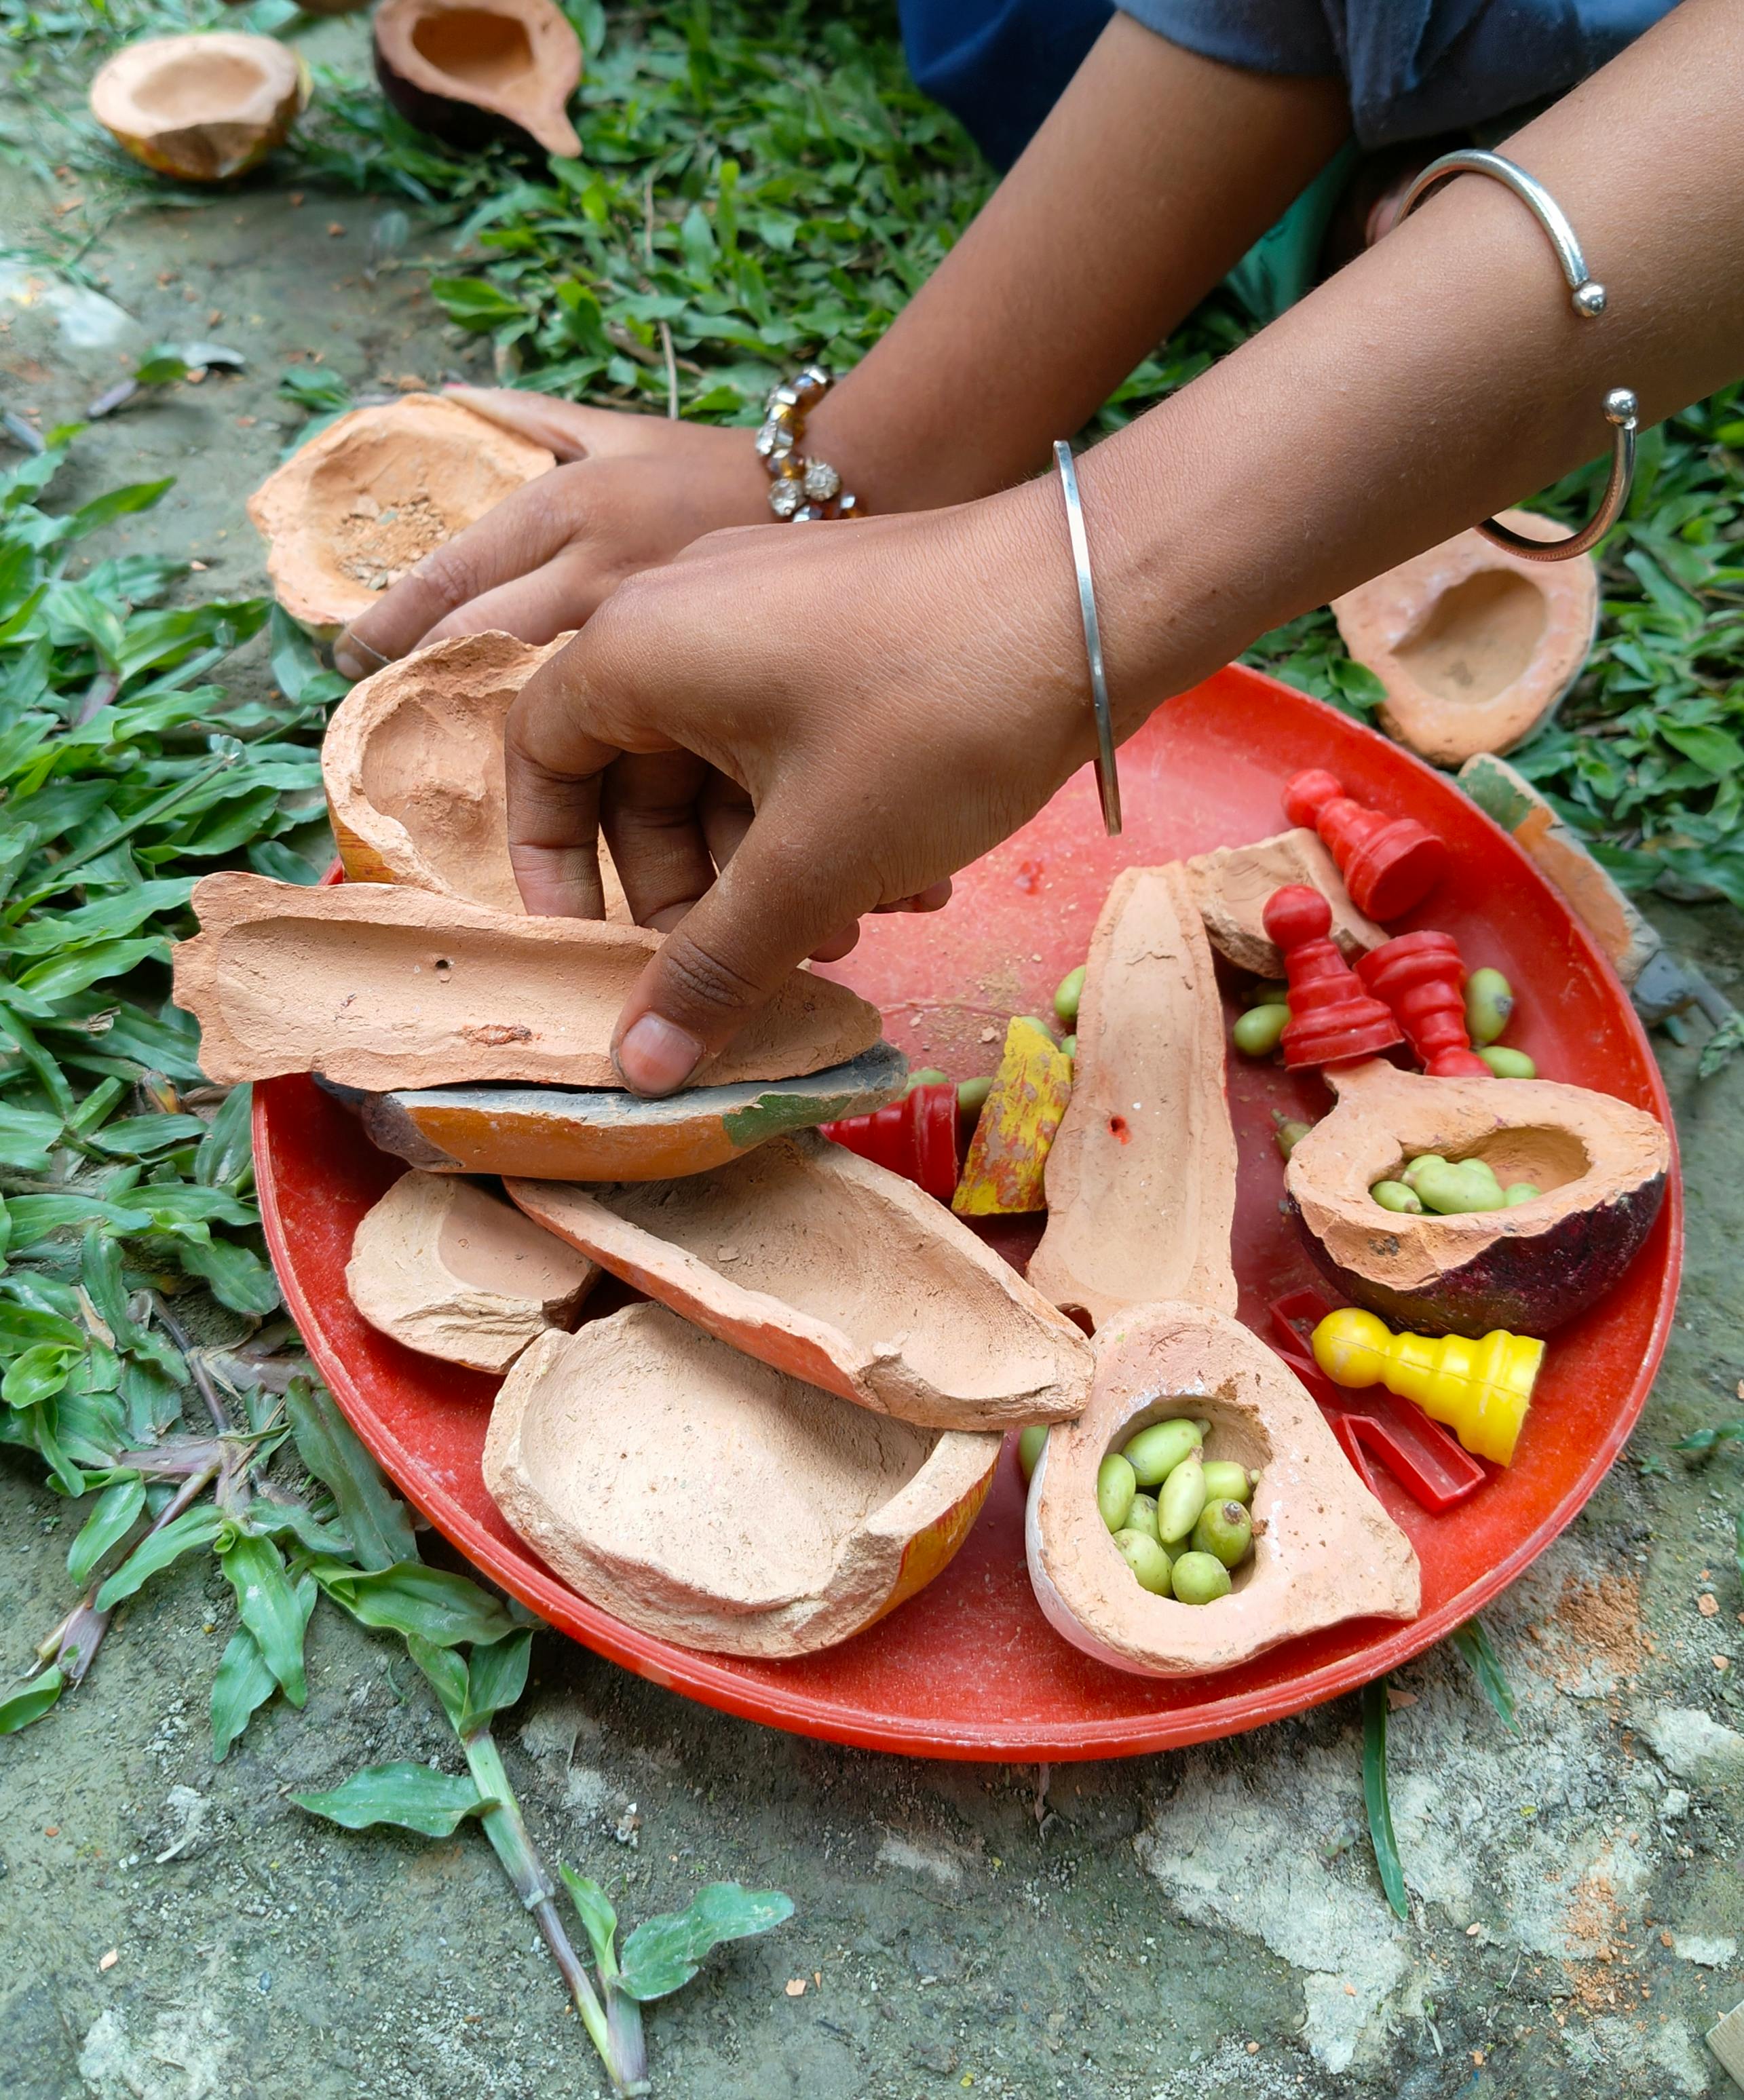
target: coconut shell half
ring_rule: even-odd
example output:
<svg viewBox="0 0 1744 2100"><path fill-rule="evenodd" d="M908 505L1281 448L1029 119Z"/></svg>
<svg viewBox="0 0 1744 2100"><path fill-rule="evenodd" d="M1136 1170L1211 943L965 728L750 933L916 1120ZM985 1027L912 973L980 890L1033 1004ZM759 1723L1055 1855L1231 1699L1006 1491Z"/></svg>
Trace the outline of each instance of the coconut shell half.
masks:
<svg viewBox="0 0 1744 2100"><path fill-rule="evenodd" d="M1432 762L1453 768L1478 752L1503 752L1524 742L1548 720L1585 665L1596 635L1599 607L1598 571L1590 554L1552 563L1529 562L1473 530L1464 532L1333 601L1332 609L1350 655L1375 673L1386 688L1380 721L1393 739ZM1555 540L1562 532L1554 523L1530 513L1510 510L1502 520L1526 537Z"/></svg>
<svg viewBox="0 0 1744 2100"><path fill-rule="evenodd" d="M227 180L251 170L285 140L308 99L311 78L302 59L275 38L237 33L215 32L150 39L124 47L98 71L88 91L91 112L127 152L146 165L185 181L210 183Z"/></svg>
<svg viewBox="0 0 1744 2100"><path fill-rule="evenodd" d="M903 1177L810 1133L771 1141L732 1165L683 1179L589 1189L541 1180L510 1180L507 1192L532 1220L735 1348L869 1409L933 1428L999 1429L1075 1417L1088 1398L1093 1356L1084 1335L944 1207Z"/></svg>
<svg viewBox="0 0 1744 2100"><path fill-rule="evenodd" d="M471 151L501 138L521 142L567 158L579 156L581 143L565 112L582 72L582 51L576 33L551 0L385 0L374 18L374 68L385 95L410 122L448 144Z"/></svg>
<svg viewBox="0 0 1744 2100"><path fill-rule="evenodd" d="M391 403L359 408L336 420L286 460L248 499L248 516L268 545L267 570L276 597L289 615L319 638L330 639L420 560L475 522L514 489L553 468L552 453L442 396L413 394Z"/></svg>
<svg viewBox="0 0 1744 2100"><path fill-rule="evenodd" d="M1543 1080L1426 1078L1375 1060L1326 1071L1338 1105L1294 1146L1286 1171L1287 1193L1316 1262L1344 1295L1399 1327L1421 1333L1478 1337L1497 1329L1541 1337L1588 1308L1619 1280L1643 1243L1663 1201L1671 1153L1667 1132L1645 1111L1589 1089ZM1393 1214L1374 1202L1369 1189L1424 1153L1487 1158L1503 1186L1529 1180L1543 1193L1511 1209L1448 1216Z"/></svg>
<svg viewBox="0 0 1744 2100"><path fill-rule="evenodd" d="M810 1652L843 1641L925 1586L951 1560L979 1512L1001 1449L998 1435L929 1431L872 1412L741 1354L656 1304L636 1304L569 1335L548 1335L532 1343L504 1381L483 1454L485 1484L509 1524L581 1595L636 1629L703 1651L778 1658Z"/></svg>

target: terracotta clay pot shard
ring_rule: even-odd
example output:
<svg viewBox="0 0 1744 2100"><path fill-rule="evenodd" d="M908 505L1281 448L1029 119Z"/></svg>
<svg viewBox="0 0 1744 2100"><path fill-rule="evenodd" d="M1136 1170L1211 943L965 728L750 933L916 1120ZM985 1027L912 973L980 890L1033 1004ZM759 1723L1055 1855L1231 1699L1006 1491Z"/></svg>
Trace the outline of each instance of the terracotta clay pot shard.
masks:
<svg viewBox="0 0 1744 2100"><path fill-rule="evenodd" d="M986 1431L1075 1417L1088 1398L1093 1357L1084 1335L947 1210L904 1179L822 1138L808 1134L771 1141L733 1165L673 1181L586 1189L537 1180L510 1180L507 1193L536 1223L712 1335L776 1368L873 1410L928 1427Z"/></svg>
<svg viewBox="0 0 1744 2100"><path fill-rule="evenodd" d="M225 181L251 170L286 139L310 95L310 75L300 56L272 38L227 32L152 38L126 46L106 62L92 80L88 98L93 116L135 159L160 172L194 183Z"/></svg>
<svg viewBox="0 0 1744 2100"><path fill-rule="evenodd" d="M1095 1327L1132 1305L1163 1298L1189 1299L1234 1312L1236 1293L1230 1252L1236 1175L1235 1145L1224 1090L1224 1021L1214 967L1186 871L1177 865L1124 871L1113 885L1091 941L1079 1014L1073 1093L1045 1164L1049 1223L1027 1272L1031 1283L1062 1309L1084 1313Z"/></svg>
<svg viewBox="0 0 1744 2100"><path fill-rule="evenodd" d="M484 1372L501 1374L541 1333L568 1328L598 1272L595 1264L510 1206L468 1181L413 1171L403 1176L359 1223L347 1273L347 1287L355 1307L369 1325L416 1351Z"/></svg>
<svg viewBox="0 0 1744 2100"><path fill-rule="evenodd" d="M1414 1618L1420 1608L1420 1572L1412 1546L1353 1472L1315 1403L1271 1349L1234 1320L1197 1304L1166 1303L1142 1306L1098 1334L1097 1377L1088 1409L1077 1423L1051 1430L1031 1480L1026 1517L1026 1552L1031 1580L1045 1617L1069 1642L1114 1668L1164 1678L1226 1669L1296 1637L1356 1617ZM1230 1594L1203 1607L1155 1596L1141 1589L1097 1514L1095 1479L1101 1461L1150 1423L1178 1416L1208 1419L1206 1454L1256 1468L1254 1555L1233 1573Z"/></svg>
<svg viewBox="0 0 1744 2100"><path fill-rule="evenodd" d="M248 499L247 515L268 545L267 571L275 595L287 614L319 638L329 639L369 608L406 571L476 521L516 488L554 466L551 452L444 397L414 394L344 414L293 453Z"/></svg>
<svg viewBox="0 0 1744 2100"><path fill-rule="evenodd" d="M1276 836L1194 857L1184 863L1193 897L1212 946L1236 967L1268 979L1283 975L1281 952L1264 930L1263 911L1268 899L1280 887L1301 884L1317 889L1327 899L1332 912L1331 937L1349 960L1378 946L1388 938L1384 929L1356 910L1330 852L1313 831L1296 827Z"/></svg>
<svg viewBox="0 0 1744 2100"><path fill-rule="evenodd" d="M662 937L645 929L571 919L517 918L422 890L364 883L311 889L230 871L204 877L192 894L203 931L174 951L175 1000L201 1023L203 1070L219 1084L314 1070L342 1085L376 1091L492 1079L615 1088L609 1046L619 1008ZM794 1077L844 1062L881 1039L878 1011L838 984L799 969L731 1047L699 1068L703 1083Z"/></svg>
<svg viewBox="0 0 1744 2100"><path fill-rule="evenodd" d="M1498 1329L1539 1337L1587 1310L1620 1279L1652 1227L1663 1199L1671 1158L1669 1136L1652 1114L1607 1096L1561 1083L1495 1079L1429 1079L1374 1061L1327 1071L1339 1102L1293 1149L1286 1171L1286 1190L1315 1260L1345 1295L1400 1328L1477 1337ZM1376 1204L1368 1191L1420 1154L1486 1159L1503 1184L1532 1182L1543 1193L1509 1210L1447 1215L1393 1214Z"/></svg>
<svg viewBox="0 0 1744 2100"><path fill-rule="evenodd" d="M532 1344L507 1376L496 1404L483 1454L484 1482L508 1524L560 1576L596 1605L634 1628L702 1651L771 1657L801 1655L844 1641L912 1595L946 1566L978 1513L1001 1448L998 1435L928 1431L869 1411L739 1353L660 1306L643 1304Z"/></svg>
<svg viewBox="0 0 1744 2100"><path fill-rule="evenodd" d="M1477 752L1503 752L1525 741L1550 718L1586 664L1596 634L1599 609L1598 571L1590 555L1557 563L1530 562L1473 531L1462 533L1331 602L1339 627L1351 655L1378 676L1387 691L1380 717L1389 735L1437 765L1456 766ZM1503 521L1528 537L1559 537L1559 527L1532 514L1510 510Z"/></svg>
<svg viewBox="0 0 1744 2100"><path fill-rule="evenodd" d="M565 112L582 73L582 49L574 29L551 0L385 0L374 17L373 46L376 75L387 99L412 124L450 145L472 151L499 139L519 142L568 159L581 154L581 142Z"/></svg>

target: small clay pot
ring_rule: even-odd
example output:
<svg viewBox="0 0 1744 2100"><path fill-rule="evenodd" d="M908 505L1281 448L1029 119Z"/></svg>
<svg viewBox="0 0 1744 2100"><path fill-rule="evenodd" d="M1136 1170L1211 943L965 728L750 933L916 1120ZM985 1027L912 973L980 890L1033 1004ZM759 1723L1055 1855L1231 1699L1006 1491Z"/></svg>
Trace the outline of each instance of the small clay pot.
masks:
<svg viewBox="0 0 1744 2100"><path fill-rule="evenodd" d="M310 75L301 57L272 37L216 32L148 39L122 48L100 68L90 85L89 104L94 117L133 157L161 173L196 183L223 182L246 173L285 140L310 97Z"/></svg>
<svg viewBox="0 0 1744 2100"><path fill-rule="evenodd" d="M472 151L502 138L567 158L579 156L581 142L564 112L582 73L582 48L572 27L550 0L384 0L374 19L374 68L385 95L410 122L451 146Z"/></svg>

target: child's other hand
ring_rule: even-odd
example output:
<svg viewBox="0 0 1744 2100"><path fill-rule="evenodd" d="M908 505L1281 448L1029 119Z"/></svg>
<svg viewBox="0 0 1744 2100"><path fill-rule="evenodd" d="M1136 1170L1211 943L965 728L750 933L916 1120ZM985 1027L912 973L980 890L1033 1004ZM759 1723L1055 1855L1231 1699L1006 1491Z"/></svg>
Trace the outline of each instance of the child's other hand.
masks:
<svg viewBox="0 0 1744 2100"><path fill-rule="evenodd" d="M766 478L753 451L750 431L595 409L518 390L452 388L449 395L468 408L550 448L560 462L554 470L518 489L472 526L425 558L338 638L334 660L344 676L356 677L429 642L488 629L502 629L536 644L579 628L626 576L669 561L699 536L722 527L767 522Z"/></svg>

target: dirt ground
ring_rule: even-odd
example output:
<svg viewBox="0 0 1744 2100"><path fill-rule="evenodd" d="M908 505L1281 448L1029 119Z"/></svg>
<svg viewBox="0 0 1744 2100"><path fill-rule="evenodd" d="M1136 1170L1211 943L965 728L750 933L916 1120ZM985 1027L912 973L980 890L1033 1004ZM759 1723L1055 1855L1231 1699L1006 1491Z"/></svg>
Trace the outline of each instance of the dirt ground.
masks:
<svg viewBox="0 0 1744 2100"><path fill-rule="evenodd" d="M1402 1674L1392 1732L1395 1817L1412 1896L1407 1925L1387 1909L1367 1842L1354 1701L1214 1747L1125 1763L1024 1768L907 1763L767 1733L688 1705L550 1635L536 1646L534 1688L504 1732L506 1759L541 1844L603 1878L628 1876L630 1916L675 1906L699 1881L727 1876L790 1891L797 1915L781 1932L730 1952L648 2021L656 2090L687 2100L922 2100L962 2093L1080 2100L1314 2100L1333 2094L1663 2099L1731 2089L1702 2036L1744 1992L1737 1812L1744 1781L1744 1608L1730 1536L1744 1469L1734 1454L1696 1470L1671 1446L1735 1408L1744 1192L1744 1063L1698 1090L1690 1052L1667 1048L1690 1199L1687 1286L1663 1374L1631 1448L1581 1519L1486 1618L1521 1703L1523 1740L1508 1737L1455 1657L1437 1652ZM158 1582L125 1612L90 1682L45 1722L0 1746L0 2088L10 2100L531 2100L595 2090L594 2065L550 1965L475 1832L438 1844L316 1825L285 1797L381 1758L451 1757L424 1688L356 1628L318 1618L307 1710L267 1712L223 1767L210 1763L205 1696L232 1612L210 1561ZM270 179L201 213L137 213L94 249L106 299L0 263L0 406L70 418L148 342L209 336L243 351L249 367L114 418L83 443L73 494L174 472L171 498L101 544L196 554L210 595L263 589L260 554L241 508L298 419L272 390L287 360L320 359L357 386L481 368L404 271L362 276L374 203L313 196L293 210ZM67 1515L27 1465L0 1459L0 1608L9 1670L64 1606ZM1744 999L1744 938L1733 914L1664 909L1676 942ZM0 169L0 221L14 240L49 223L52 198L21 174Z"/></svg>

